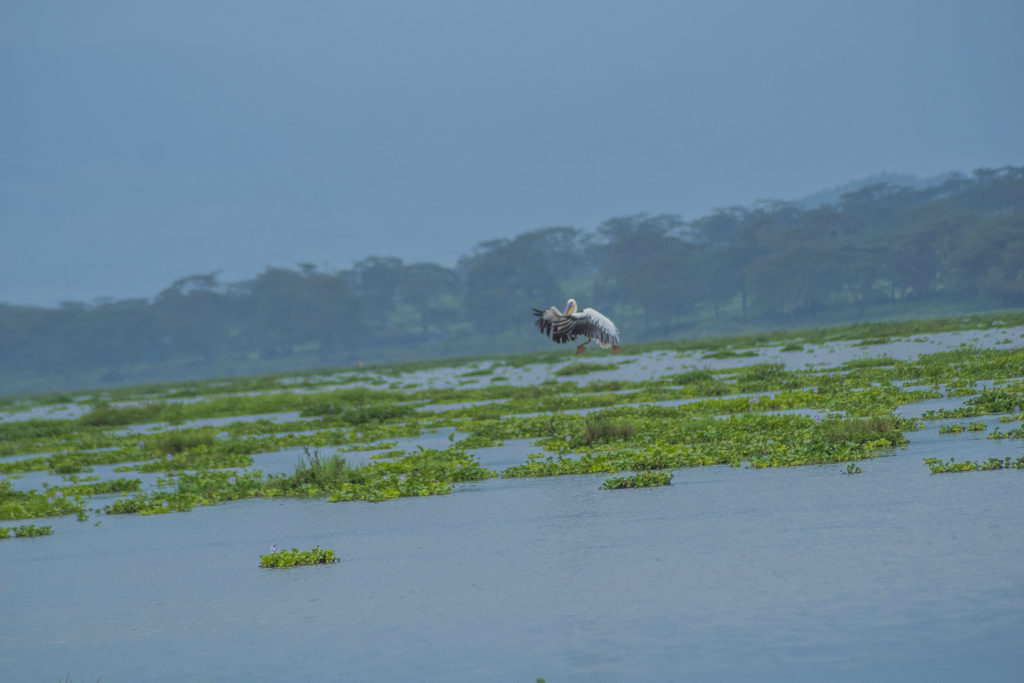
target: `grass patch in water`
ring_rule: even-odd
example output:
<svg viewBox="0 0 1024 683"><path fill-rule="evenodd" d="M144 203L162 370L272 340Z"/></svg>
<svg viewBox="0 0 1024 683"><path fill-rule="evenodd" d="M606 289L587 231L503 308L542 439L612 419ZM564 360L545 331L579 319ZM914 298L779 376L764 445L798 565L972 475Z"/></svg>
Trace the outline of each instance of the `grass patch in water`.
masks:
<svg viewBox="0 0 1024 683"><path fill-rule="evenodd" d="M892 340L888 337L874 337L876 338L863 339L853 344L854 347L858 347L876 345L883 345L891 343Z"/></svg>
<svg viewBox="0 0 1024 683"><path fill-rule="evenodd" d="M464 378L468 377L485 376L490 375L494 373L494 367L492 366L490 367L475 369L457 375L457 377Z"/></svg>
<svg viewBox="0 0 1024 683"><path fill-rule="evenodd" d="M322 457L317 449L304 448L305 461L300 460L291 476L278 480L290 490L307 490L312 487L324 491L340 488L344 484L360 484L365 483L367 476L365 469L353 467L347 463L346 459L336 454L326 457Z"/></svg>
<svg viewBox="0 0 1024 683"><path fill-rule="evenodd" d="M739 351L739 352L729 349L725 349L708 353L707 353L702 356L703 359L727 359L747 357L755 357L759 355L756 351L752 350Z"/></svg>
<svg viewBox="0 0 1024 683"><path fill-rule="evenodd" d="M673 474L668 472L661 472L647 471L624 477L613 477L608 479L601 485L600 489L605 490L667 486L671 484Z"/></svg>
<svg viewBox="0 0 1024 683"><path fill-rule="evenodd" d="M576 438L578 443L587 446L602 443L617 442L627 440L634 436L636 429L634 422L628 419L615 417L607 413L598 412L584 415L582 430Z"/></svg>
<svg viewBox="0 0 1024 683"><path fill-rule="evenodd" d="M573 362L553 371L552 374L556 376L570 376L587 374L595 372L618 369L619 364L615 363L581 362Z"/></svg>

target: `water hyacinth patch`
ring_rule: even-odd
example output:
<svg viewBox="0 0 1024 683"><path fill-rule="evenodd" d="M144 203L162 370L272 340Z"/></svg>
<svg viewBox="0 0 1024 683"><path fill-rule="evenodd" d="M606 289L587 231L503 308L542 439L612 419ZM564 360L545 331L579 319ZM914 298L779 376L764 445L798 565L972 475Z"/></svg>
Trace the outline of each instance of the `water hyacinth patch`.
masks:
<svg viewBox="0 0 1024 683"><path fill-rule="evenodd" d="M674 474L667 472L642 472L636 474L624 477L615 477L607 479L600 488L606 490L651 487L669 486Z"/></svg>
<svg viewBox="0 0 1024 683"><path fill-rule="evenodd" d="M1016 459L1008 457L1003 459L993 458L983 462L969 461L958 462L953 458L946 462L936 458L927 458L923 461L929 468L932 474L992 470L1024 469L1024 455Z"/></svg>
<svg viewBox="0 0 1024 683"><path fill-rule="evenodd" d="M261 556L259 567L264 568L283 568L321 564L331 564L341 561L336 556L334 551L329 549L322 549L318 546L308 551L300 551L296 548L289 550L280 550L275 543L270 554Z"/></svg>
<svg viewBox="0 0 1024 683"><path fill-rule="evenodd" d="M13 532L13 537L36 537L50 535L54 533L52 527L48 526L37 526L29 524L16 527L0 527L0 539L9 538Z"/></svg>
<svg viewBox="0 0 1024 683"><path fill-rule="evenodd" d="M753 468L848 462L890 453L907 442L901 433L917 429L915 421L895 417L897 406L951 394L956 389L974 392L967 409L1004 411L1019 420L1024 385L1007 379L1024 376L1024 351L1015 348L996 352L965 348L908 361L885 357L846 361L837 366L790 370L778 362L709 370L677 366L662 376L639 380L597 380L564 378L527 385L492 386L483 381L464 387L363 378L368 386L355 389L320 388L313 379L285 385L266 379L229 380L216 389L188 387L186 395L206 397L179 405L130 395L131 388L121 389L118 400L135 400L139 406L99 408L88 420L38 420L0 425L0 455L39 455L0 462L0 472L80 472L95 464L127 463L131 470L182 474L143 495L130 489L108 511L159 514L247 498L284 497L379 501L402 497L451 493L461 484L498 475L481 466L472 449L501 445L505 439L531 439L538 452L500 474L507 477L630 471L723 464ZM288 474L268 476L223 470L251 466L261 454L302 447L310 452L377 450L369 465L318 454ZM70 498L99 492L59 487L0 506L8 514L68 514L77 511ZM144 437L109 428L145 416L146 423L290 411L318 421L274 415L214 427L152 428ZM417 438L441 428L450 430L451 448L397 450L397 437ZM272 390L264 395L229 395L224 386ZM1020 430L994 431L992 438L1022 438ZM457 404L438 413L419 410L426 405ZM975 391L982 380L995 380L995 388ZM584 367L557 357L558 367ZM593 370L610 370L617 366L593 363ZM305 386L307 394L277 390ZM971 423L966 431L984 430L984 423ZM346 381L333 377L320 383L338 385ZM797 410L809 415L782 415L775 412ZM685 402L668 408L658 402ZM757 346L750 341L732 348Z"/></svg>

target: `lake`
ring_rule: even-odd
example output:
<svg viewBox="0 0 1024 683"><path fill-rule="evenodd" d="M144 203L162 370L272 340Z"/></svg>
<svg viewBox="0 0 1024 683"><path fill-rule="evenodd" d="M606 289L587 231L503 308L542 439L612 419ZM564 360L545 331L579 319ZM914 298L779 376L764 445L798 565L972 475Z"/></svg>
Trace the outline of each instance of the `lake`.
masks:
<svg viewBox="0 0 1024 683"><path fill-rule="evenodd" d="M0 541L0 671L4 680L377 680L620 681L624 680L779 681L1019 681L1024 679L1024 470L931 475L923 458L982 459L1022 455L1020 441L986 439L986 433L937 434L946 419L906 434L911 445L859 463L864 472L850 477L840 465L761 469L721 466L675 470L671 487L599 491L606 474L529 479L494 479L459 486L452 495L369 503L286 499L248 500L165 515L93 515L86 523L67 517L34 521L54 526L54 536ZM286 548L332 547L341 559L339 564L281 570L258 569L259 558L275 543ZM523 462L537 448L522 440L476 451L483 466L497 468ZM443 432L401 444L448 442ZM928 407L960 406L962 399L938 399ZM993 429L999 416L979 417Z"/></svg>

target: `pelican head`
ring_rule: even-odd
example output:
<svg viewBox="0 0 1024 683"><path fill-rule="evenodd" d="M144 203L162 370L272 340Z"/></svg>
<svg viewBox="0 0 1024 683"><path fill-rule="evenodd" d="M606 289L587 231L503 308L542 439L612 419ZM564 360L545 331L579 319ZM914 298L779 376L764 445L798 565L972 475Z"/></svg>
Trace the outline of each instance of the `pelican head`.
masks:
<svg viewBox="0 0 1024 683"><path fill-rule="evenodd" d="M569 316L576 312L577 308L577 304L574 298L570 298L567 302L565 311L564 315Z"/></svg>

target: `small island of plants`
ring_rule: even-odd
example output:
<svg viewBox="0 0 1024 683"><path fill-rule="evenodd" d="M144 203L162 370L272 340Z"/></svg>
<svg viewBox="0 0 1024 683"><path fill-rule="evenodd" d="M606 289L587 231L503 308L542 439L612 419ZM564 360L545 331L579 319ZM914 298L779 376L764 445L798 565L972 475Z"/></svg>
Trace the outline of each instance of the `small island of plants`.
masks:
<svg viewBox="0 0 1024 683"><path fill-rule="evenodd" d="M340 561L335 555L335 551L328 549L322 549L318 546L308 551L301 551L294 547L291 551L279 549L275 543L270 554L261 555L260 568L282 568L311 565L336 563Z"/></svg>
<svg viewBox="0 0 1024 683"><path fill-rule="evenodd" d="M600 488L604 490L610 490L628 488L655 487L670 485L673 477L673 473L658 471L647 471L624 477L613 477L606 480Z"/></svg>

